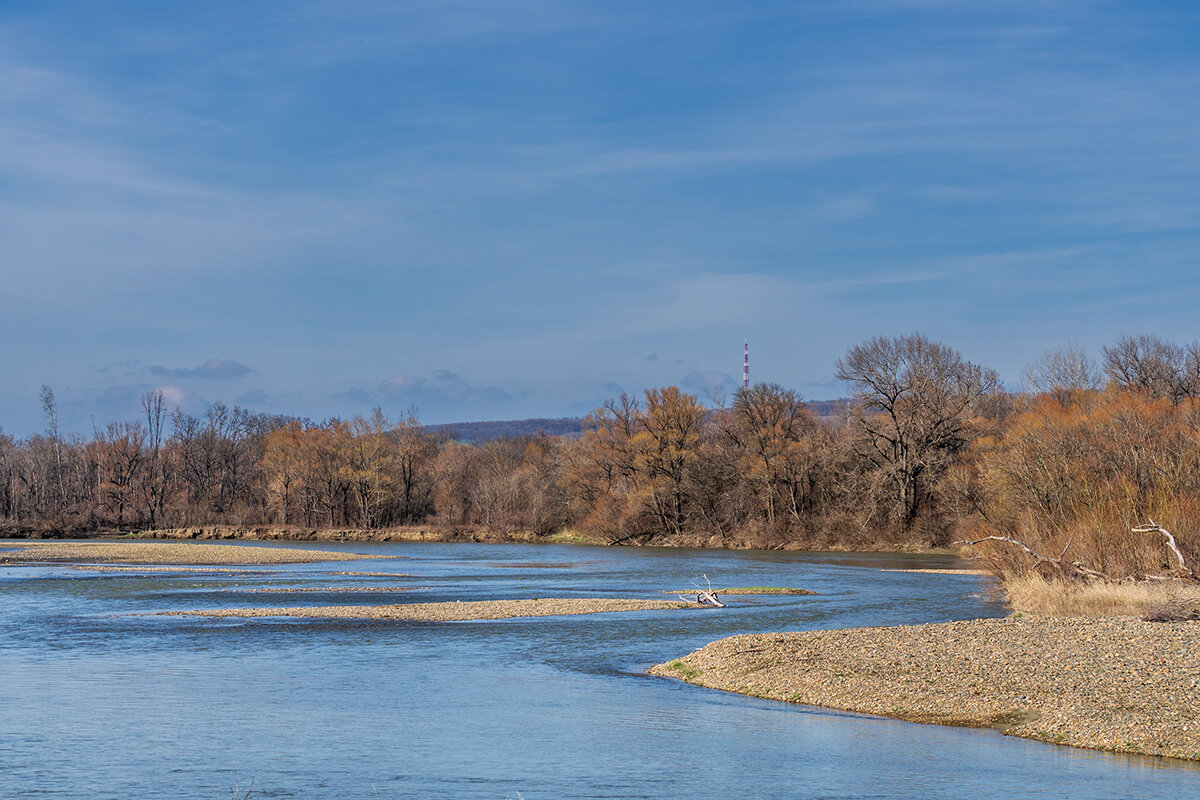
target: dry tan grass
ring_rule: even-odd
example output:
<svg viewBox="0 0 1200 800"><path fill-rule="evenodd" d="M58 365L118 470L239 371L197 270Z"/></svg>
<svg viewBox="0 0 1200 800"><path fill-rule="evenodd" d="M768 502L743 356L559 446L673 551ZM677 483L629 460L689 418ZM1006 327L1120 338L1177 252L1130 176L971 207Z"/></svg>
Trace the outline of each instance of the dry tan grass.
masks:
<svg viewBox="0 0 1200 800"><path fill-rule="evenodd" d="M1016 576L1006 576L1002 583L1008 604L1016 611L1056 617L1092 617L1126 615L1141 615L1158 608L1176 606L1200 606L1200 586L1175 582L1095 583L1075 583L1047 579L1035 573Z"/></svg>

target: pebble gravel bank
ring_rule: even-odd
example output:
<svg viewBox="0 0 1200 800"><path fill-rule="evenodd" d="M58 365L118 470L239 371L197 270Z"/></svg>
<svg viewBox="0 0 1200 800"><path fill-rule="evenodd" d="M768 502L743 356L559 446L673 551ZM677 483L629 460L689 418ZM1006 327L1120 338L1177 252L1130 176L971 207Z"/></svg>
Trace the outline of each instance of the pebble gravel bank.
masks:
<svg viewBox="0 0 1200 800"><path fill-rule="evenodd" d="M162 615L171 616L248 617L295 617L431 621L440 622L568 615L644 610L698 608L695 603L631 599L595 598L546 598L540 599L422 603L391 605L301 607L221 609L167 612Z"/></svg>
<svg viewBox="0 0 1200 800"><path fill-rule="evenodd" d="M924 625L737 636L717 641L683 658L650 668L651 674L682 679L696 685L767 698L930 723L999 728L1012 735L1086 748L1200 760L1200 622L1150 623L1133 617L1081 618L1018 617Z"/></svg>
<svg viewBox="0 0 1200 800"><path fill-rule="evenodd" d="M310 549L167 542L112 542L56 543L13 543L3 545L14 549L0 551L0 563L60 562L65 563L88 562L112 562L126 564L187 564L191 565L214 564L284 564L371 559L386 557L366 554Z"/></svg>

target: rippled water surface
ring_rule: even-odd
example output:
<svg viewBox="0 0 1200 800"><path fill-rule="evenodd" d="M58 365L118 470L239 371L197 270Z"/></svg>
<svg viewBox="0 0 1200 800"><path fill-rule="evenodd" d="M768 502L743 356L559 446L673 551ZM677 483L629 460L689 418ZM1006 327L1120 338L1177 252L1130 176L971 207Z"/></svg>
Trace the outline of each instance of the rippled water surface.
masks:
<svg viewBox="0 0 1200 800"><path fill-rule="evenodd" d="M937 556L812 554L465 544L351 544L342 549L404 558L271 567L238 575L87 572L68 566L0 567L0 798L228 798L235 781L259 798L626 798L1200 798L1200 771L1187 762L1096 753L1001 736L993 731L928 726L741 697L644 675L645 668L736 633L916 623L1004 615L986 595L986 578L890 571L959 564ZM817 596L729 597L729 609L642 612L446 624L138 616L147 612L229 606L316 605L544 597L663 597L661 590L687 588L705 572L720 586L781 585L816 590ZM427 586L413 592L273 594L229 591L256 587ZM409 573L412 577L334 575L346 571Z"/></svg>

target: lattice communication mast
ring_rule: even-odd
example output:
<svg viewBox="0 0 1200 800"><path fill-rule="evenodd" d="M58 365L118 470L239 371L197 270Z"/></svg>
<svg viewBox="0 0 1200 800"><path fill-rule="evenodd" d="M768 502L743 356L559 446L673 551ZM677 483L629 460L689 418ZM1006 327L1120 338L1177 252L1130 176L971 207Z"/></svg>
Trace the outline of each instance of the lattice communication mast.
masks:
<svg viewBox="0 0 1200 800"><path fill-rule="evenodd" d="M742 384L743 390L749 390L749 353L748 340L746 340L744 347L743 383Z"/></svg>

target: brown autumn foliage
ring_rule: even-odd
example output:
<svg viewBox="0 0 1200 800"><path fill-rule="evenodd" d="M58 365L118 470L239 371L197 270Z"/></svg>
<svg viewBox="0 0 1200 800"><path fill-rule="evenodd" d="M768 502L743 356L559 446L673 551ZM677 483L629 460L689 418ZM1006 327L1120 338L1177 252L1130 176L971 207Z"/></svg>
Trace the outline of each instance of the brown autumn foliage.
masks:
<svg viewBox="0 0 1200 800"><path fill-rule="evenodd" d="M410 413L395 421L382 413L321 423L252 413L215 403L202 417L166 412L161 395L146 395L143 420L112 424L87 438L59 434L52 390L42 388L48 431L20 440L0 434L0 526L10 531L139 529L209 525L359 528L424 525L450 532L478 530L537 539L569 529L602 543L811 549L939 546L996 536L977 545L999 572L1038 572L1057 578L1099 574L1113 579L1182 575L1200 558L1200 402L1195 397L1198 345L1180 348L1152 337L1124 338L1103 353L1107 388L1096 389L1098 371L1078 346L1047 353L1031 369L1039 395L1013 395L1001 390L996 374L917 334L889 339L876 338L851 348L836 369L854 390L853 402L836 418L818 418L796 392L774 384L758 384L711 408L675 386L615 398L587 417L583 436L524 436L471 445L432 435ZM1174 535L1186 570L1160 533L1130 531L1152 519Z"/></svg>
<svg viewBox="0 0 1200 800"><path fill-rule="evenodd" d="M956 499L961 517L959 528L973 539L994 534L1019 540L1039 554L1061 559L1068 573L1090 570L1117 579L1179 574L1179 561L1169 550L1161 533L1134 533L1132 529L1152 519L1173 534L1190 568L1200 550L1200 404L1186 397L1177 402L1112 387L1107 392L1076 392L1065 400L1043 395L1027 401L998 435L979 438L968 455L969 462L948 478L945 491ZM992 540L985 545L991 559L1002 572L1028 571L1034 559L1014 544ZM1051 563L1042 566L1051 572L1064 571Z"/></svg>

